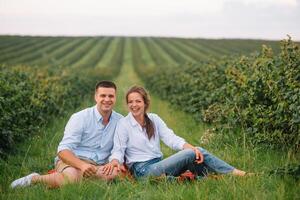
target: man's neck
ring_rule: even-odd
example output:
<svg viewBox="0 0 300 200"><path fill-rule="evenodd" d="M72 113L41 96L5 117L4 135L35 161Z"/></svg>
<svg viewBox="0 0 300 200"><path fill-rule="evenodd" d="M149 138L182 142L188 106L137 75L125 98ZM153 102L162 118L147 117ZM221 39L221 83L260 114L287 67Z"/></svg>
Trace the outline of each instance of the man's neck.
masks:
<svg viewBox="0 0 300 200"><path fill-rule="evenodd" d="M102 117L102 123L103 125L107 125L109 122L110 117L112 113L112 111L107 112L99 111L99 112Z"/></svg>

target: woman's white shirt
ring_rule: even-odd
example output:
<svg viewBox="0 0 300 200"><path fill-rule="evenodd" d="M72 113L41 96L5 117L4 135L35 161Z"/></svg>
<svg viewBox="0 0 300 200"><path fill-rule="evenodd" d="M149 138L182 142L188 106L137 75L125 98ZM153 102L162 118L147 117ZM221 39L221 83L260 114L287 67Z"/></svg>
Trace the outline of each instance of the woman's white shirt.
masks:
<svg viewBox="0 0 300 200"><path fill-rule="evenodd" d="M155 158L162 157L162 153L160 149L160 139L169 147L175 150L182 150L185 143L186 143L184 139L174 134L173 130L169 129L162 119L158 115L151 113L148 114L148 116L153 123L155 132L154 136L149 140L145 130L135 119L131 112L127 116L119 120L114 137L114 146L109 161L116 159L121 163L125 162L124 161L124 155L126 159L126 164L130 165L135 162L141 162L149 160Z"/></svg>

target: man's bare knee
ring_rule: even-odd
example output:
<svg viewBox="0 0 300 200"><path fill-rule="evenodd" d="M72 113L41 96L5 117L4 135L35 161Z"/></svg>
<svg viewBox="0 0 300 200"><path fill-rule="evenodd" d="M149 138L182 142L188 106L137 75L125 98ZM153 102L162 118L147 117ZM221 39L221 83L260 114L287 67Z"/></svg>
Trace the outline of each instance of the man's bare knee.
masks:
<svg viewBox="0 0 300 200"><path fill-rule="evenodd" d="M70 167L66 168L62 173L63 177L62 183L60 184L64 185L65 184L78 182L82 179L82 175L81 175L80 171L72 167Z"/></svg>
<svg viewBox="0 0 300 200"><path fill-rule="evenodd" d="M57 188L62 186L64 182L64 177L62 173L55 173L54 175L53 173L53 178L52 180L54 181L47 181L48 187L51 188Z"/></svg>

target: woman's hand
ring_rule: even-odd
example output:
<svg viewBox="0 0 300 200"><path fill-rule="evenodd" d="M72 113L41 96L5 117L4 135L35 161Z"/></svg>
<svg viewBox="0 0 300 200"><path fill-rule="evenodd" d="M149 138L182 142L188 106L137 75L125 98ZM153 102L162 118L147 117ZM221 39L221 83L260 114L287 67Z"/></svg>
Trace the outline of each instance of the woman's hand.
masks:
<svg viewBox="0 0 300 200"><path fill-rule="evenodd" d="M196 155L196 160L194 161L198 164L202 163L204 160L203 154L202 154L198 148L194 147L193 150L194 150Z"/></svg>
<svg viewBox="0 0 300 200"><path fill-rule="evenodd" d="M103 166L102 171L105 175L110 175L112 174L115 167L117 168L117 172L118 172L122 169L120 169L120 165L118 161L119 160L114 159L109 163L107 163L107 164Z"/></svg>
<svg viewBox="0 0 300 200"><path fill-rule="evenodd" d="M192 149L195 153L195 162L198 164L202 163L204 160L203 154L201 153L199 149L188 143L185 143L183 147L183 149Z"/></svg>

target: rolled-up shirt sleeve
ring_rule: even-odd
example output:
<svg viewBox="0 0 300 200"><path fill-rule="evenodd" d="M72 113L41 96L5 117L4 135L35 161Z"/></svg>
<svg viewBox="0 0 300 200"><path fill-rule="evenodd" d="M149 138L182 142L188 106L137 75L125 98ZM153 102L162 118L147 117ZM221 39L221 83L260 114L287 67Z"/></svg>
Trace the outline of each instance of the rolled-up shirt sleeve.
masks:
<svg viewBox="0 0 300 200"><path fill-rule="evenodd" d="M155 115L155 121L157 130L160 137L163 142L168 146L174 150L181 150L183 149L183 145L187 142L182 138L180 137L175 134L172 129L168 128L164 121L157 115Z"/></svg>
<svg viewBox="0 0 300 200"><path fill-rule="evenodd" d="M73 151L73 149L77 147L81 140L81 139L84 129L83 124L84 124L83 120L85 119L80 118L77 114L73 114L69 120L65 128L64 134L63 138L58 147L57 152L58 153L63 150L67 150L66 149Z"/></svg>
<svg viewBox="0 0 300 200"><path fill-rule="evenodd" d="M121 164L124 163L124 159L125 149L127 148L128 134L126 126L127 125L120 120L117 125L114 137L114 144L113 148L111 152L111 156L109 157L109 161L112 161L113 159L117 159Z"/></svg>

